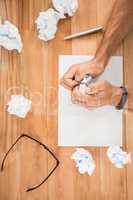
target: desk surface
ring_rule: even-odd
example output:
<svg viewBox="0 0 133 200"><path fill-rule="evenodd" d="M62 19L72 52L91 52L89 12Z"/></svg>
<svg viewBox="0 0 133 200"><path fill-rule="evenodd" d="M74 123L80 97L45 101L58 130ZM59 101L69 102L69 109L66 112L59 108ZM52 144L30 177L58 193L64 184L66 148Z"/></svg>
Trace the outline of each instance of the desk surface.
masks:
<svg viewBox="0 0 133 200"><path fill-rule="evenodd" d="M37 17L39 12L49 8L51 4L51 0L43 1L45 0L0 0L0 11L1 15L10 20L18 26L22 34L24 46L23 50L21 54L14 52L9 52L3 49L0 50L0 117L1 121L0 126L0 161L15 139L22 133L28 133L37 138L49 146L56 154L60 160L60 166L47 182L41 188L30 193L24 192L27 188L35 185L40 182L47 173L53 166L54 162L51 157L35 144L25 139L18 144L10 154L6 163L4 172L0 174L0 200L44 200L108 200L133 200L133 163L122 169L117 169L112 166L105 155L107 149L99 148L87 148L93 155L96 162L96 172L91 176L78 174L74 164L70 159L70 155L74 150L74 148L57 148L57 111L58 105L57 101L58 69L58 55L63 54L72 54L83 55L94 54L103 35L99 34L91 36L87 36L71 41L63 41L63 37L72 33L83 31L94 26L105 24L111 10L114 1L100 0L79 0L79 9L74 17L62 21L59 25L59 30L55 39L48 43L45 43L37 39L37 35L34 22ZM5 111L7 101L11 93L20 93L32 99L34 105L32 111L25 120L10 116ZM130 88L132 87L133 71L132 67L133 47L133 34L130 34L115 54L124 56L124 81ZM133 152L133 132L132 134L133 125L132 121L133 115L130 111L124 113L124 145L127 151Z"/></svg>

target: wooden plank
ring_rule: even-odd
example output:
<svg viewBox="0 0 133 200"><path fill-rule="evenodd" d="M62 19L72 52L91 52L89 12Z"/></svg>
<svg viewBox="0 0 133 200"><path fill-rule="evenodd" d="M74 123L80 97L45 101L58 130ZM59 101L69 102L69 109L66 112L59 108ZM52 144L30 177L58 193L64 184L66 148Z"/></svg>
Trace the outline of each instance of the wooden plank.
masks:
<svg viewBox="0 0 133 200"><path fill-rule="evenodd" d="M79 1L79 8L76 14L72 19L72 23L71 25L72 29L72 33L74 33L84 31L90 28L96 27L97 25L97 1L85 0L84 3L80 0ZM72 43L72 53L75 54L83 55L94 54L94 53L96 50L96 34L95 34L91 36L84 36L73 40Z"/></svg>
<svg viewBox="0 0 133 200"><path fill-rule="evenodd" d="M59 24L59 29L56 35L56 37L53 41L49 42L48 50L47 83L48 92L47 95L47 129L48 143L54 150L59 158L60 162L60 166L59 167L55 173L50 179L48 183L48 198L49 200L53 200L53 195L55 200L61 199L65 200L69 199L70 200L74 199L73 183L72 183L70 178L73 172L67 168L71 169L72 166L69 159L69 155L67 155L67 152L71 151L71 148L66 149L57 147L58 127L57 123L58 117L58 56L61 54L71 54L71 41L63 41L64 36L70 34L71 32L71 19L69 18L70 19L66 19ZM49 170L51 165L51 161L49 158L48 160L48 168ZM67 189L70 192L66 192L66 187Z"/></svg>
<svg viewBox="0 0 133 200"><path fill-rule="evenodd" d="M47 143L47 138L45 118L46 114L46 94L45 83L46 85L45 74L46 58L45 49L44 45L37 39L37 35L34 22L39 13L41 9L43 10L47 8L47 2L41 1L20 1L15 0L11 1L7 1L2 4L7 3L7 10L6 10L8 18L9 19L18 26L22 35L24 47L21 56L15 52L6 54L8 53L4 49L5 55L7 54L8 58L5 59L8 60L6 69L6 73L7 79L2 83L6 93L5 86L10 87L18 87L20 93L31 99L33 102L33 109L26 119L20 121L17 117L12 117L6 114L6 125L4 130L2 130L3 140L5 144L4 152L6 152L9 147L16 138L23 132L30 134L35 137L41 140L42 142ZM3 199L7 198L7 196L13 199L32 199L38 199L38 190L34 191L29 194L25 192L27 188L39 183L47 174L47 158L48 154L43 151L37 146L30 141L24 140L20 145L21 148L16 147L15 151L17 158L16 160L6 167L1 184L3 185L2 196ZM47 199L47 183L39 189L39 199ZM3 188L8 188L8 194ZM6 137L4 137L4 132L6 132ZM13 157L10 157L8 163L10 163L10 159ZM3 75L1 72L1 78ZM15 159L15 155L13 158Z"/></svg>
<svg viewBox="0 0 133 200"><path fill-rule="evenodd" d="M35 25L35 21L40 11L47 9L47 2L41 1L34 1L36 0L28 1L25 0L23 6L23 13L26 9L27 5L29 9L23 16L27 16L29 20L28 23L23 24L24 48L22 55L22 73L21 79L26 87L28 87L29 92L30 92L33 103L33 107L32 112L24 123L23 126L24 132L27 132L33 136L37 138L45 144L47 144L46 118L46 71L47 57L46 48L41 41L37 39L37 33ZM43 149L39 147L34 148L33 144L30 141L28 146L27 144L27 156L25 153L25 149L22 148L21 184L21 199L38 199L38 193L40 199L48 199L47 187L47 182L39 189L28 194L23 191L27 186L30 187L40 183L43 179L43 178L47 176L47 159L48 153L44 153ZM27 176L24 176L25 172L24 168L27 169ZM27 160L31 160L32 164L28 164Z"/></svg>
<svg viewBox="0 0 133 200"><path fill-rule="evenodd" d="M133 85L132 87L133 74L132 65L133 45L133 33L130 33L128 37L126 39L124 43L124 57L125 75L125 83L128 87L130 92L131 89L132 91ZM127 151L131 152L131 155L133 152L133 137L132 133L133 125L132 120L133 116L133 112L129 110L127 110L125 114L126 126L126 145L125 147ZM133 193L132 189L133 185L133 176L132 171L133 167L133 163L131 163L131 164L127 166L127 198L128 200L132 200L133 198Z"/></svg>
<svg viewBox="0 0 133 200"><path fill-rule="evenodd" d="M2 97L1 95L0 107L2 107L0 117L1 115L1 125L2 127L0 133L1 143L0 147L1 159L2 159L5 153L9 148L14 140L17 136L20 131L21 124L21 120L14 117L9 116L5 111L6 109L6 104L11 91L15 93L15 91L14 87L20 84L18 63L19 65L20 61L20 58L16 52L7 52L6 50L2 49L1 50L1 54L0 77L1 82L0 84ZM11 155L9 158L7 163L6 164L5 170L2 174L1 172L0 185L1 185L0 189L1 199L7 199L11 197L16 200L17 196L16 189L17 191L20 189L19 180L20 159L18 155L19 151L17 148L16 153L13 157ZM1 12L5 18L10 18L13 22L17 24L16 18L12 16L12 9L8 10L7 5L5 1L0 1L0 4ZM15 161L17 157L17 161L15 166L12 165ZM15 4L14 7L14 13L16 9L16 8ZM14 184L12 184L13 179L14 180ZM7 194L6 189L7 187L8 192Z"/></svg>
<svg viewBox="0 0 133 200"><path fill-rule="evenodd" d="M98 196L100 192L100 179L98 178L96 182L96 177L100 177L99 158L99 150L96 148L87 148L92 154L96 162L96 166L97 166L94 174L90 177L86 174L84 175L80 175L76 170L74 174L75 178L74 177L75 182L74 186L75 190L75 199L79 200L82 199L86 199L84 200L91 199L98 199ZM72 32L79 32L85 30L92 27L96 27L97 25L97 1L86 0L84 3L80 0L79 2L79 6L80 8L77 13L72 19ZM72 54L77 55L94 55L97 46L96 35L95 33L94 35L90 36L86 36L72 40Z"/></svg>

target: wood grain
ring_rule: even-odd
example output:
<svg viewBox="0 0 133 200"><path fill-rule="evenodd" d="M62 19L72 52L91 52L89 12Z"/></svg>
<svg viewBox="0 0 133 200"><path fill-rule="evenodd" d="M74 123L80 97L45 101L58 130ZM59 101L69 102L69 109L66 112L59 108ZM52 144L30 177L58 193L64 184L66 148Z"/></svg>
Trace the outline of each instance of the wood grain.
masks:
<svg viewBox="0 0 133 200"><path fill-rule="evenodd" d="M79 9L74 17L63 20L59 23L59 30L56 35L55 39L47 43L41 41L37 39L37 34L34 22L40 11L45 10L51 6L51 0L0 0L0 14L18 26L22 36L24 46L21 55L14 51L10 52L4 49L0 49L0 133L0 162L8 149L17 137L24 132L30 134L48 145L56 154L60 161L60 166L56 171L44 185L35 191L28 193L24 192L27 188L33 186L38 183L46 176L48 172L54 165L52 158L37 145L25 139L18 144L11 153L6 163L4 172L0 174L0 200L79 200L133 200L133 193L132 189L133 185L133 163L126 168L119 170L113 167L108 160L106 156L106 149L102 148L86 148L92 153L96 163L96 169L94 174L90 177L87 175L80 175L77 171L73 162L70 157L75 148L59 148L57 145L58 130L57 122L58 100L57 96L58 92L58 56L61 54L74 54L83 55L94 54L102 37L101 33L91 36L87 36L69 41L63 41L64 36L77 32L82 31L95 26L105 24L111 11L114 0L109 1L103 0L79 0ZM33 100L33 108L31 113L29 113L26 119L19 119L6 113L6 104L11 94L20 94L20 93ZM130 34L121 47L117 50L116 55L124 55L124 65L125 83L132 89L133 72L132 67L133 41L133 34ZM124 146L128 151L133 152L133 140L132 131L133 125L132 120L133 116L132 112L127 111L124 116Z"/></svg>

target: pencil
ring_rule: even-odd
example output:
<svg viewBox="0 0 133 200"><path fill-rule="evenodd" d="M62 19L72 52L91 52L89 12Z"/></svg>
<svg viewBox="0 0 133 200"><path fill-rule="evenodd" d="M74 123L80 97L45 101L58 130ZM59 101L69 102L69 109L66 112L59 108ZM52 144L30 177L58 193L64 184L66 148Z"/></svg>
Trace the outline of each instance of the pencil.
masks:
<svg viewBox="0 0 133 200"><path fill-rule="evenodd" d="M86 31L77 33L64 37L64 40L67 40L72 39L86 35L93 34L95 33L103 30L103 27L101 26L99 27L95 27L97 28L90 29Z"/></svg>

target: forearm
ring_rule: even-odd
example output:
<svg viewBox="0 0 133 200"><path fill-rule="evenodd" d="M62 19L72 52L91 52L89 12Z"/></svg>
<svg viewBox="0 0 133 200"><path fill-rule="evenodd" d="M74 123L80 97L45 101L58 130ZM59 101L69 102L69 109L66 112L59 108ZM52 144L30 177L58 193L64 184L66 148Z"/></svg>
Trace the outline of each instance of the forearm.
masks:
<svg viewBox="0 0 133 200"><path fill-rule="evenodd" d="M102 41L96 53L96 59L102 62L104 62L103 63L105 67L107 63L109 59L109 58L114 52L118 47L122 41L133 28L133 0L116 0L110 17L108 21Z"/></svg>

